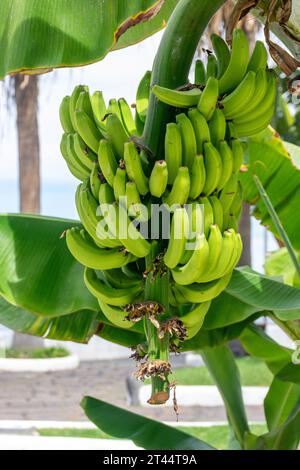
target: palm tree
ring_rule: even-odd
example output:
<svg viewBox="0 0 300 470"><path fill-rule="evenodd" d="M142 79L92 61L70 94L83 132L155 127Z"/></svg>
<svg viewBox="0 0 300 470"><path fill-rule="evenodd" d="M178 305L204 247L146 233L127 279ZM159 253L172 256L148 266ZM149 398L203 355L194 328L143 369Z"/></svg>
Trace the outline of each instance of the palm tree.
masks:
<svg viewBox="0 0 300 470"><path fill-rule="evenodd" d="M13 79L14 91L17 115L18 150L19 158L19 203L21 212L38 214L40 210L40 164L39 143L38 120L37 114L38 108L38 80L37 76L22 75L18 74ZM32 349L43 346L43 340L32 336L15 333L13 340L13 347L17 349Z"/></svg>

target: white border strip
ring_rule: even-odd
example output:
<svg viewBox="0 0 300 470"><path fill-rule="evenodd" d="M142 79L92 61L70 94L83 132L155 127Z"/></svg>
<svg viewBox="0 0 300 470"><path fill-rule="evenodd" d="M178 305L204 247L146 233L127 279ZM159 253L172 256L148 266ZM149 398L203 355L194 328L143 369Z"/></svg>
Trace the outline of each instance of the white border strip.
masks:
<svg viewBox="0 0 300 470"><path fill-rule="evenodd" d="M11 372L44 372L65 370L69 370L77 368L79 364L79 359L77 355L70 355L65 357L44 359L25 359L3 358L0 359L0 371Z"/></svg>

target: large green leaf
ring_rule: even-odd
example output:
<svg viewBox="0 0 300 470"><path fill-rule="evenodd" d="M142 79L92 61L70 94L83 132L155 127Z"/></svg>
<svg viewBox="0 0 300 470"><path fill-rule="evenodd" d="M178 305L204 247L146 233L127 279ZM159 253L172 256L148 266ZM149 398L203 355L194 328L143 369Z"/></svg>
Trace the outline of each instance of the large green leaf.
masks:
<svg viewBox="0 0 300 470"><path fill-rule="evenodd" d="M285 285L277 280L260 274L247 267L235 269L230 282L224 293L214 300L204 322L204 328L209 329L219 328L236 323L240 322L248 318L256 312L263 312L274 311L278 318L285 320L299 318L300 296L300 289Z"/></svg>
<svg viewBox="0 0 300 470"><path fill-rule="evenodd" d="M99 310L96 300L91 295L86 288L83 281L83 268L72 256L67 248L65 240L60 236L66 229L79 223L73 221L53 218L14 214L14 215L0 215L0 296L4 297L8 302L32 313L47 317L64 315L84 310Z"/></svg>
<svg viewBox="0 0 300 470"><path fill-rule="evenodd" d="M261 223L278 236L277 232L268 213L264 202L259 198L259 194L256 186L253 180L252 174L254 173L258 175L277 214L292 244L295 249L300 249L300 239L298 235L300 230L300 219L298 215L300 203L300 171L299 167L300 159L300 148L292 144L282 142L279 136L271 128L258 135L250 139L247 144L246 153L248 171L241 172L241 179L244 190L244 197L247 202L255 205L253 213L261 222Z"/></svg>
<svg viewBox="0 0 300 470"><path fill-rule="evenodd" d="M283 367L278 373L277 376L280 380L284 381L293 382L292 383L300 385L300 363L297 364L292 362Z"/></svg>
<svg viewBox="0 0 300 470"><path fill-rule="evenodd" d="M300 401L300 386L290 382L283 382L277 378L278 376L274 377L274 378L264 401L264 407L267 424L270 431L274 430L283 424Z"/></svg>
<svg viewBox="0 0 300 470"><path fill-rule="evenodd" d="M100 429L106 433L117 438L124 438L132 440L137 446L145 449L152 450L213 450L214 448L208 444L185 433L175 428L125 410L100 400L90 397L86 397L82 400L81 405L89 419Z"/></svg>
<svg viewBox="0 0 300 470"><path fill-rule="evenodd" d="M300 403L296 405L286 421L280 426L267 433L255 438L254 436L251 436L251 445L249 445L248 449L269 450L295 450L298 448L300 437Z"/></svg>
<svg viewBox="0 0 300 470"><path fill-rule="evenodd" d="M225 406L228 418L237 440L242 447L244 439L244 434L248 432L249 428L242 396L239 372L233 355L229 348L226 346L220 346L218 347L205 349L201 354L205 363L209 370L222 396Z"/></svg>
<svg viewBox="0 0 300 470"><path fill-rule="evenodd" d="M247 352L252 356L259 358L265 362L273 374L277 374L280 369L290 362L293 351L278 344L271 338L260 328L254 325L250 325L242 332L239 339Z"/></svg>
<svg viewBox="0 0 300 470"><path fill-rule="evenodd" d="M0 80L7 74L21 71L46 69L84 65L100 60L111 50L130 45L142 40L162 28L179 0L93 0L89 2L85 0L2 0L1 5L0 36L1 49L0 62Z"/></svg>
<svg viewBox="0 0 300 470"><path fill-rule="evenodd" d="M100 322L99 314L94 311L84 310L62 316L49 318L44 316L38 316L19 307L16 307L6 302L4 298L0 297L0 323L13 330L22 333L50 339L65 341L70 341L82 343L87 343L92 336L97 333L102 324Z"/></svg>
<svg viewBox="0 0 300 470"><path fill-rule="evenodd" d="M198 351L203 349L210 348L223 345L239 337L242 332L247 326L258 318L259 314L255 314L251 316L240 322L229 325L221 328L207 329L202 327L198 333L191 339L184 342L181 349L183 351Z"/></svg>

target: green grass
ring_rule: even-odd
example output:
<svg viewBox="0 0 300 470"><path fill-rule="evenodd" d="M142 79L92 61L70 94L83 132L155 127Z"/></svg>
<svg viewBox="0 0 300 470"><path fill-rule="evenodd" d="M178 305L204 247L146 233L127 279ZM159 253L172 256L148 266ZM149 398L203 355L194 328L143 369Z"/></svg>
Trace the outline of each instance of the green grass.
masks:
<svg viewBox="0 0 300 470"><path fill-rule="evenodd" d="M179 427L177 428L195 437L207 442L218 449L226 449L228 445L229 435L229 428L225 425L220 426L202 427ZM39 436L58 437L71 437L84 438L107 439L114 439L110 436L97 429L71 429L38 429ZM261 434L267 431L266 426L262 425L251 425L251 431L255 434Z"/></svg>
<svg viewBox="0 0 300 470"><path fill-rule="evenodd" d="M18 350L10 348L5 351L5 358L28 359L38 359L59 358L69 356L69 352L63 348L57 348L51 347L53 348L41 348L30 350Z"/></svg>
<svg viewBox="0 0 300 470"><path fill-rule="evenodd" d="M264 363L260 360L252 357L246 357L242 358L238 358L236 362L240 373L242 386L270 386L273 377L271 373ZM208 369L204 366L197 367L179 368L175 370L171 379L176 381L178 385L215 385L209 373ZM150 381L146 381L145 383L150 383Z"/></svg>

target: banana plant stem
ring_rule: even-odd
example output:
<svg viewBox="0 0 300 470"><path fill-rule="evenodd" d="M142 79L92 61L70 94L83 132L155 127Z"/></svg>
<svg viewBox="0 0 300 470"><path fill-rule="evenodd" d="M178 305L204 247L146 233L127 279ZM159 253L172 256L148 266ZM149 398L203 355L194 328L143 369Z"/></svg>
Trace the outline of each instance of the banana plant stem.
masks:
<svg viewBox="0 0 300 470"><path fill-rule="evenodd" d="M169 21L158 50L153 66L151 82L151 86L156 84L166 87L174 89L187 84L189 72L196 49L200 39L211 18L218 9L224 4L226 0L180 0L175 9ZM171 108L158 101L155 96L151 92L148 112L143 137L143 142L145 146L149 148L157 160L163 158L163 150L165 130L167 123L171 121L173 117Z"/></svg>
<svg viewBox="0 0 300 470"><path fill-rule="evenodd" d="M164 309L164 314L160 314L157 316L157 320L163 319L168 314L169 306L168 294L169 284L169 274L167 271L162 275L154 275L152 270L155 259L159 252L159 245L157 242L153 242L151 251L146 260L146 267L148 271L145 289L145 301L149 301L160 304ZM162 361L169 364L169 334L165 334L163 338L159 338L158 333L158 329L147 316L144 321L145 325L145 331L148 342L148 361ZM161 404L166 402L169 397L169 385L168 376L166 373L165 377L157 376L151 377L152 391L151 396L148 402L151 404Z"/></svg>

